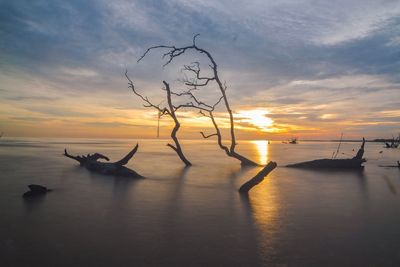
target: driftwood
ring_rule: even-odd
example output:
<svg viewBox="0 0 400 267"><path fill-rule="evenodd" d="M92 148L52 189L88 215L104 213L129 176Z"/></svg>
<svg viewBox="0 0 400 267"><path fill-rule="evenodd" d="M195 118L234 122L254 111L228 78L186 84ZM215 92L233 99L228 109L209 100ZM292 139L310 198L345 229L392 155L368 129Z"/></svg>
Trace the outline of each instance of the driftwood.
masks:
<svg viewBox="0 0 400 267"><path fill-rule="evenodd" d="M398 148L399 144L394 142L393 140L391 143L385 142L385 148Z"/></svg>
<svg viewBox="0 0 400 267"><path fill-rule="evenodd" d="M363 138L362 144L356 155L350 159L320 159L309 161L298 163L287 165L286 167L302 168L313 169L352 169L363 168L362 163L366 162L366 158L363 158L365 142L365 139Z"/></svg>
<svg viewBox="0 0 400 267"><path fill-rule="evenodd" d="M286 167L304 168L317 169L349 169L360 168L364 167L361 164L367 160L363 159L361 160L351 159L317 159L319 160L315 160L304 162L288 165Z"/></svg>
<svg viewBox="0 0 400 267"><path fill-rule="evenodd" d="M391 139L390 144L389 142L385 142L385 148L398 148L400 143L400 133L399 136L396 138L395 139L393 135L392 137L392 141Z"/></svg>
<svg viewBox="0 0 400 267"><path fill-rule="evenodd" d="M400 168L400 161L397 161L397 165L379 165L379 167L387 167Z"/></svg>
<svg viewBox="0 0 400 267"><path fill-rule="evenodd" d="M243 194L247 194L252 188L262 182L267 175L277 167L277 163L270 161L260 172L247 182L242 185L239 189L239 193Z"/></svg>
<svg viewBox="0 0 400 267"><path fill-rule="evenodd" d="M40 186L42 185L30 184L32 185L28 185L28 186L30 190L26 192L23 194L23 198L29 198L34 197L41 196L53 190L46 188L48 187Z"/></svg>
<svg viewBox="0 0 400 267"><path fill-rule="evenodd" d="M109 158L101 154L97 153L93 154L89 154L86 156L73 156L69 154L65 148L64 152L64 156L68 157L77 161L84 167L90 171L106 175L111 175L116 176L136 178L145 178L133 170L126 167L125 166L138 150L138 143L133 150L128 153L125 157L120 160L116 162L111 163L107 162L101 162L97 160L102 159L109 161Z"/></svg>

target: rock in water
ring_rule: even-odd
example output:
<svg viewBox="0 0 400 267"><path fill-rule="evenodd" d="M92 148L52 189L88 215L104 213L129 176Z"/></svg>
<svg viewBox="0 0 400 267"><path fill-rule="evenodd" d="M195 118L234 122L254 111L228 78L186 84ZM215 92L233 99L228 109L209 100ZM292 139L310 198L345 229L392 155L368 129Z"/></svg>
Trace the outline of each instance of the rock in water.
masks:
<svg viewBox="0 0 400 267"><path fill-rule="evenodd" d="M33 184L29 185L28 186L30 190L24 193L23 196L25 198L33 197L38 196L44 195L51 190L44 186Z"/></svg>

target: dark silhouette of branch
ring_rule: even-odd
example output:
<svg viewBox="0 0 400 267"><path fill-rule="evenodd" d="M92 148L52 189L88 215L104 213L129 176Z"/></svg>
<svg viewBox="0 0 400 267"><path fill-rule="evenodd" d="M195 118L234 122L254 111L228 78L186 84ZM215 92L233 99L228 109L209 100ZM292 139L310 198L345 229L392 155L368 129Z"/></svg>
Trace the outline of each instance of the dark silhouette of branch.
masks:
<svg viewBox="0 0 400 267"><path fill-rule="evenodd" d="M190 90L184 91L180 93L175 93L173 92L171 93L177 96L187 96L190 98L188 99L193 99L198 108L201 109L202 106L204 110L209 111L212 109L214 109L216 105L220 102L222 98L219 99L214 105L210 105L203 102L197 99L197 97L191 92L198 89L195 88L191 88ZM186 104L186 105L191 104L194 108L194 104L191 102Z"/></svg>
<svg viewBox="0 0 400 267"><path fill-rule="evenodd" d="M166 91L166 95L168 107L160 108L161 102L159 105L155 105L145 96L144 96L136 90L134 85L132 81L129 77L126 70L125 75L128 81L128 86L134 93L136 95L146 103L145 107L150 107L154 108L159 111L159 116L167 115L171 117L174 121L174 127L171 133L171 138L173 139L175 146L171 144L166 144L175 151L183 163L187 166L192 166L191 162L187 159L183 153L181 146L177 137L177 133L180 127L180 123L175 113L179 108L188 106L189 107L195 107L188 104L184 105L174 106L172 102L172 95L174 94L171 90L169 85L166 81L162 81L165 87L162 89Z"/></svg>
<svg viewBox="0 0 400 267"><path fill-rule="evenodd" d="M127 70L126 69L125 76L128 80L128 88L130 88L134 93L136 95L143 100L146 104L142 105L145 107L151 107L156 109L160 112L160 116L167 114L170 115L168 110L165 108L160 108L160 103L159 105L155 105L152 103L150 101L146 96L144 96L136 91L135 87L132 81L127 74Z"/></svg>
<svg viewBox="0 0 400 267"><path fill-rule="evenodd" d="M215 77L201 77L200 74L200 66L199 62L193 62L192 65L184 65L184 70L190 72L194 73L195 77L195 79L190 80L192 81L187 80L185 81L185 85L189 86L193 86L195 88L204 86L208 85L209 82L215 80ZM198 81L203 81L202 83L198 83Z"/></svg>
<svg viewBox="0 0 400 267"><path fill-rule="evenodd" d="M184 155L182 151L181 146L177 137L177 133L180 127L180 124L177 118L175 113L175 109L172 103L171 92L169 84L167 82L163 81L163 83L167 92L167 97L168 103L169 109L170 107L169 113L171 117L174 121L175 125L171 133L171 137L175 143L175 147L170 144L166 145L172 148L172 149L176 151L176 152L180 158L185 164L187 166L191 166L192 164L187 159Z"/></svg>
<svg viewBox="0 0 400 267"><path fill-rule="evenodd" d="M204 132L200 132L200 133L203 137L205 139L209 138L213 136L217 136L217 133L212 134L208 135L205 135Z"/></svg>
<svg viewBox="0 0 400 267"><path fill-rule="evenodd" d="M133 156L134 156L138 149L139 145L137 144L132 151L128 153L125 157L120 160L114 163L117 165L121 165L120 166L126 165ZM107 160L108 162L108 159Z"/></svg>
<svg viewBox="0 0 400 267"><path fill-rule="evenodd" d="M63 155L70 158L75 160L79 162L81 166L82 165L85 163L86 159L86 157L84 156L74 156L70 155L67 151L67 149L64 149L64 153Z"/></svg>
<svg viewBox="0 0 400 267"><path fill-rule="evenodd" d="M343 133L341 133L341 137L337 148L336 152L333 153L332 159L335 159L339 153L340 148L342 141L343 137Z"/></svg>
<svg viewBox="0 0 400 267"><path fill-rule="evenodd" d="M362 144L356 155L356 156L353 157L353 159L355 159L362 160L363 158L364 150L365 142L366 142L364 137L363 136Z"/></svg>

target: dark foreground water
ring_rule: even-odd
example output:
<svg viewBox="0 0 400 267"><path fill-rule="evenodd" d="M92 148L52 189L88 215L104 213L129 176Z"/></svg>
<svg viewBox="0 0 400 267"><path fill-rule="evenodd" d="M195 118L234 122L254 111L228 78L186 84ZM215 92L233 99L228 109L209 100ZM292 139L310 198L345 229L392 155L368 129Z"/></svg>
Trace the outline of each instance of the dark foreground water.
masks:
<svg viewBox="0 0 400 267"><path fill-rule="evenodd" d="M400 170L396 168L384 168L377 165L391 165L400 159L400 149L384 149L381 144L366 143L366 155L368 159L363 172L323 172L300 170L278 167L258 186L251 191L247 200L236 193L240 185L254 175L260 168L241 169L237 161L227 158L212 142L198 141L184 141L184 148L195 166L184 169L180 161L162 140L141 140L138 153L128 165L148 178L143 180L119 179L93 174L77 166L76 162L61 155L65 146L72 154L100 152L117 161L135 145L135 140L41 139L12 139L2 138L0 144L0 266L400 266ZM237 150L262 164L272 159L282 166L289 163L331 156L338 143L316 143L304 142L297 145L249 141L240 143ZM30 183L43 184L55 190L34 201L26 201L20 197ZM359 143L344 143L341 149L342 157L353 155L359 147Z"/></svg>

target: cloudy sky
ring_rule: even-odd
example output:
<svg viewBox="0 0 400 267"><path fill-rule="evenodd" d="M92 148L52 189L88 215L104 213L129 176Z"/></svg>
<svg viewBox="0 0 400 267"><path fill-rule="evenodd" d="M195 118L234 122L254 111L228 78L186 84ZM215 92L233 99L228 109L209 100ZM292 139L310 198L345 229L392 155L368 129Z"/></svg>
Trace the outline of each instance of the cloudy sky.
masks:
<svg viewBox="0 0 400 267"><path fill-rule="evenodd" d="M400 0L350 0L318 1L305 0L259 1L171 0L167 1L131 0L62 1L0 0L0 130L11 136L109 137L150 138L156 136L157 112L143 108L141 101L129 91L124 74L126 68L138 89L156 103L161 102L165 93L162 89L162 80L168 81L176 92L183 90L181 65L203 60L200 55L189 54L163 69L162 51L154 51L138 64L137 59L150 46L160 44L182 46L190 45L194 34L198 33L197 45L210 51L219 65L220 77L228 86L227 93L236 117L238 137L245 139L284 139L297 136L303 139L339 138L342 131L347 139L365 136L369 138L390 137L400 131ZM210 122L193 111L187 110L179 114L183 125L182 135L186 138L198 138L200 129L212 133ZM210 102L219 95L212 87L200 93L198 97ZM166 138L171 123L166 117L161 119L161 135ZM226 125L226 116L222 107L218 107L217 116L222 126Z"/></svg>

